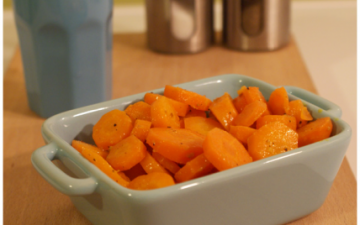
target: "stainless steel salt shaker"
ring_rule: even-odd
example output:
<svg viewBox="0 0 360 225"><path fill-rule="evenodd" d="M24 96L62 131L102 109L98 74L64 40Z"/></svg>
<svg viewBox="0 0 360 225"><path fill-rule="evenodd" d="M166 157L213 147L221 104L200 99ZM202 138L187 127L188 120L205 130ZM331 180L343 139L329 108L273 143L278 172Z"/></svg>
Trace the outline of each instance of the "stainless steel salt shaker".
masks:
<svg viewBox="0 0 360 225"><path fill-rule="evenodd" d="M204 50L212 44L213 40L213 0L146 0L147 26L147 39L149 48L155 51L166 53L180 54L181 53L196 53Z"/></svg>
<svg viewBox="0 0 360 225"><path fill-rule="evenodd" d="M223 0L223 42L226 47L244 51L268 51L277 49L283 47L289 42L290 36L290 0Z"/></svg>

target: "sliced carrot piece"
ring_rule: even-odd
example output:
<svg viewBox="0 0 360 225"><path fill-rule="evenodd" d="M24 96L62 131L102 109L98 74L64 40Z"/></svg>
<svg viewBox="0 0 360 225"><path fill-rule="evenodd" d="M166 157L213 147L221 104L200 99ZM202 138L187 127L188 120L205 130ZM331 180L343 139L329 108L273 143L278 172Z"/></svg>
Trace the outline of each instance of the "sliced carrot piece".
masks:
<svg viewBox="0 0 360 225"><path fill-rule="evenodd" d="M313 120L313 118L309 111L308 110L306 106L304 106L301 111L301 113L300 117L302 120L309 121Z"/></svg>
<svg viewBox="0 0 360 225"><path fill-rule="evenodd" d="M252 162L252 159L242 144L234 137L229 133L223 130L215 128L208 132L203 145L205 157L220 171L228 169L248 163Z"/></svg>
<svg viewBox="0 0 360 225"><path fill-rule="evenodd" d="M125 187L127 187L129 183L128 181L118 174L118 172L102 157L96 153L91 150L84 148L81 153L84 158L85 158L93 164L108 176L113 180L119 184Z"/></svg>
<svg viewBox="0 0 360 225"><path fill-rule="evenodd" d="M147 152L146 147L142 141L141 141L133 135L130 135L130 136L121 141L117 144L111 147L110 150L109 154L106 159L113 168L117 170L122 171L128 170L137 164L145 158Z"/></svg>
<svg viewBox="0 0 360 225"><path fill-rule="evenodd" d="M308 121L303 119L302 116L304 108L305 108L307 112L308 112L306 107L305 107L300 99L296 100L293 100L289 102L289 109L287 113L289 115L291 115L295 117L297 122L297 128L299 128L307 124L308 122ZM304 113L306 113L305 111Z"/></svg>
<svg viewBox="0 0 360 225"><path fill-rule="evenodd" d="M333 127L332 120L328 117L323 117L325 118L320 118L314 121L313 121L302 127L297 130L299 137L299 147L300 147L320 141L330 137Z"/></svg>
<svg viewBox="0 0 360 225"><path fill-rule="evenodd" d="M256 123L256 129L258 129L266 124L277 121L281 122L286 125L293 130L296 131L297 127L297 122L295 117L294 116L286 115L267 115L259 118Z"/></svg>
<svg viewBox="0 0 360 225"><path fill-rule="evenodd" d="M239 126L248 126L248 127L255 123L255 121L261 117L264 113L266 111L267 107L266 103L260 102L261 101L256 101L247 105L241 113L233 120L232 125Z"/></svg>
<svg viewBox="0 0 360 225"><path fill-rule="evenodd" d="M233 104L236 109L238 113L241 113L247 104L247 102L243 94L240 95L233 99Z"/></svg>
<svg viewBox="0 0 360 225"><path fill-rule="evenodd" d="M170 98L166 98L169 102L178 113L178 115L183 117L189 112L190 108L191 107L187 104L174 100ZM161 97L166 97L164 96L159 94L151 93L146 93L144 97L144 101L150 105Z"/></svg>
<svg viewBox="0 0 360 225"><path fill-rule="evenodd" d="M173 174L175 174L180 168L180 166L174 162L170 160L169 160L163 156L159 153L157 152L153 152L152 155L155 160L167 170Z"/></svg>
<svg viewBox="0 0 360 225"><path fill-rule="evenodd" d="M154 127L162 127L166 128L167 127L176 128L180 128L180 122L179 117L176 111L165 97L161 97L151 105L151 114L152 120L151 120Z"/></svg>
<svg viewBox="0 0 360 225"><path fill-rule="evenodd" d="M205 154L201 154L185 164L174 176L176 182L183 182L200 177L204 176L210 173L211 173L214 168L214 167L204 155Z"/></svg>
<svg viewBox="0 0 360 225"><path fill-rule="evenodd" d="M138 119L144 120L151 121L151 106L147 103L143 101L139 101L135 103L128 106L125 110L125 112L132 120L134 122Z"/></svg>
<svg viewBox="0 0 360 225"><path fill-rule="evenodd" d="M100 155L101 157L106 158L107 154L108 156L108 151L103 150L101 149L96 146L90 144L77 140L73 140L71 144L75 149L81 153L83 150L84 149L88 149L89 151L93 151L95 153Z"/></svg>
<svg viewBox="0 0 360 225"><path fill-rule="evenodd" d="M227 93L223 93L225 94L218 98L217 98L212 102L210 106L210 110L221 124L227 130L234 119L238 114L238 113L233 104L231 96Z"/></svg>
<svg viewBox="0 0 360 225"><path fill-rule="evenodd" d="M247 90L247 88L244 84L237 92L238 96L242 95L245 90Z"/></svg>
<svg viewBox="0 0 360 225"><path fill-rule="evenodd" d="M249 104L256 101L260 101L266 103L265 97L263 95L260 91L258 87L248 87L247 89L243 91L244 98L245 98L247 103Z"/></svg>
<svg viewBox="0 0 360 225"><path fill-rule="evenodd" d="M143 168L146 173L159 172L168 173L166 169L162 166L147 152L145 157L140 163L140 164Z"/></svg>
<svg viewBox="0 0 360 225"><path fill-rule="evenodd" d="M138 164L137 164L128 170L122 172L131 180L132 180L141 175L143 175L147 174L143 168L140 164L139 162Z"/></svg>
<svg viewBox="0 0 360 225"><path fill-rule="evenodd" d="M134 124L134 126L131 132L131 134L135 136L142 141L146 141L145 140L150 129L152 124L150 121L145 120L137 119Z"/></svg>
<svg viewBox="0 0 360 225"><path fill-rule="evenodd" d="M223 127L219 122L215 120L210 118L198 117L189 117L184 119L184 125L185 129L188 129L199 133L205 135L212 129L216 127L222 129L223 129Z"/></svg>
<svg viewBox="0 0 360 225"><path fill-rule="evenodd" d="M158 152L165 157L170 160L180 164L184 164L203 152L202 145L205 137L198 133L190 130L178 128L179 129L171 128L151 128L149 132L148 136L146 140L147 144L152 147L154 152Z"/></svg>
<svg viewBox="0 0 360 225"><path fill-rule="evenodd" d="M183 89L183 88L166 85L164 91L164 96L175 100L187 104L196 109L205 111L208 110L211 100L204 96L194 92Z"/></svg>
<svg viewBox="0 0 360 225"><path fill-rule="evenodd" d="M202 117L207 118L207 111L199 110L195 109L191 107L190 107L189 111L186 115L185 117Z"/></svg>
<svg viewBox="0 0 360 225"><path fill-rule="evenodd" d="M289 100L288 95L285 88L284 87L280 87L280 88L275 89L271 94L268 101L268 105L271 112L276 115L282 115L288 112L289 108Z"/></svg>
<svg viewBox="0 0 360 225"><path fill-rule="evenodd" d="M276 122L269 123L263 126L254 132L255 133L248 138L248 151L254 160L254 161L275 155L281 153L289 151L298 147L298 134L293 130L284 124L280 122L276 121Z"/></svg>
<svg viewBox="0 0 360 225"><path fill-rule="evenodd" d="M111 146L112 146L119 142L123 139L130 135L133 126L131 118L123 111L116 109L104 114L97 123L93 126L93 132L92 136L95 143L100 149L107 150Z"/></svg>
<svg viewBox="0 0 360 225"><path fill-rule="evenodd" d="M250 127L242 126L230 126L229 133L232 135L238 140L246 147L247 145L247 139L257 130L255 129Z"/></svg>
<svg viewBox="0 0 360 225"><path fill-rule="evenodd" d="M136 190L149 190L161 188L169 186L176 184L175 183L172 177L168 174L164 173L154 172L155 173L145 174L147 175L142 175L136 178L129 183L128 188Z"/></svg>

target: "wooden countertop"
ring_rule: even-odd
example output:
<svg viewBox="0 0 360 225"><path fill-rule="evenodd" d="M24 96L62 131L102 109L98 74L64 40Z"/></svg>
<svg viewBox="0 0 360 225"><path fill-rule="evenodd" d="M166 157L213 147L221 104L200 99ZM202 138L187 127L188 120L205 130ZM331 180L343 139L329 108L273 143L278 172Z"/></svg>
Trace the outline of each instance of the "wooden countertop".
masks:
<svg viewBox="0 0 360 225"><path fill-rule="evenodd" d="M254 77L277 86L284 85L293 85L316 93L316 91L293 38L288 46L273 52L240 52L227 49L216 45L201 53L190 55L166 55L153 52L146 47L145 34L122 34L114 36L113 55L113 99L141 92L163 87L167 84L175 84L223 74L235 73ZM41 134L41 126L45 119L39 117L28 108L20 51L17 50L4 76L3 105L4 150L3 183L4 210L3 212L4 224L90 224L88 220L78 212L67 196L59 192L43 179L32 166L30 159L32 152L45 144ZM306 217L291 223L292 225L305 224L356 224L356 181L345 158L324 204L318 210Z"/></svg>

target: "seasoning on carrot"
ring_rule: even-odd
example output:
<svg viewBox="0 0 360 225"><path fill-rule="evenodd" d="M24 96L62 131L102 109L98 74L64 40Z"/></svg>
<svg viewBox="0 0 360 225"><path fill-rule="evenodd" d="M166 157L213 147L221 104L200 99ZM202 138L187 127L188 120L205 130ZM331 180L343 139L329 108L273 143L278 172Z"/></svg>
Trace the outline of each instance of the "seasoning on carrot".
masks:
<svg viewBox="0 0 360 225"><path fill-rule="evenodd" d="M268 105L270 110L272 114L278 115L282 115L288 112L289 108L289 99L285 88L284 87L280 87L280 88L275 89L271 94L268 101Z"/></svg>
<svg viewBox="0 0 360 225"><path fill-rule="evenodd" d="M313 121L302 127L297 130L299 137L299 147L300 147L320 141L321 141L329 137L330 137L333 127L332 120L328 117L323 117L325 118L320 118L314 121Z"/></svg>
<svg viewBox="0 0 360 225"><path fill-rule="evenodd" d="M248 126L248 127L255 123L257 119L261 117L266 110L267 108L267 104L259 101L255 101L251 103L245 106L245 107L241 113L235 117L233 122L232 125L241 126Z"/></svg>
<svg viewBox="0 0 360 225"><path fill-rule="evenodd" d="M238 114L238 113L232 101L233 101L231 97L228 93L224 93L221 97L217 98L211 103L210 107L210 111L214 114L217 119L222 125L226 130L230 128L229 127L232 123L235 118Z"/></svg>
<svg viewBox="0 0 360 225"><path fill-rule="evenodd" d="M184 119L184 125L185 129L188 129L199 133L205 135L212 129L216 127L222 129L223 129L223 127L218 121L211 118L197 117L189 117Z"/></svg>
<svg viewBox="0 0 360 225"><path fill-rule="evenodd" d="M165 97L161 97L151 105L151 120L154 127L162 127L167 128L165 127L179 128L180 126L180 122L179 117L176 111L173 107Z"/></svg>

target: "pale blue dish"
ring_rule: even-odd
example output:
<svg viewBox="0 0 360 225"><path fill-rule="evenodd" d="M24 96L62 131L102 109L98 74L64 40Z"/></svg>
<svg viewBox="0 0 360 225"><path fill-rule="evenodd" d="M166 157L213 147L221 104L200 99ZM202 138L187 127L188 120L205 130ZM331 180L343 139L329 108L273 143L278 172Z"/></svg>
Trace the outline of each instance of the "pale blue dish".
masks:
<svg viewBox="0 0 360 225"><path fill-rule="evenodd" d="M137 191L124 188L113 181L92 164L82 157L69 143L76 137L89 135L92 127L103 114L113 109L123 109L132 102L143 98L144 93L134 95L97 104L61 113L46 120L42 129L42 133L47 145L36 150L32 156L33 165L44 178L59 191L69 196L78 210L94 224L141 225L177 225L204 224L208 225L231 224L283 224L303 217L313 212L321 206L326 198L344 157L351 137L351 130L348 124L340 119L341 109L334 104L310 92L294 87L287 86L290 99L302 99L315 118L330 116L334 124L334 129L332 137L320 142L238 167L165 188L148 191ZM266 99L276 87L266 83L247 76L229 74L177 85L204 95L211 99L221 96L226 91L235 97L238 89L243 85L259 87ZM75 177L70 177L50 161L58 158ZM163 89L153 90L153 92L161 93Z"/></svg>

